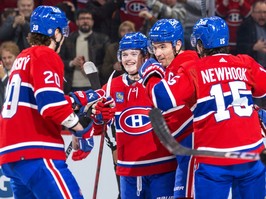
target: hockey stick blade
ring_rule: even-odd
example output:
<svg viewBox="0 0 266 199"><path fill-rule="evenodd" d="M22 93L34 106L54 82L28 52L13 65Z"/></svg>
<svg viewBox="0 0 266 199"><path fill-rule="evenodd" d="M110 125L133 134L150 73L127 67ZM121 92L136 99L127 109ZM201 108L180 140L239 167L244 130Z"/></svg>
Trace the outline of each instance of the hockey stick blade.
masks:
<svg viewBox="0 0 266 199"><path fill-rule="evenodd" d="M172 153L176 155L185 155L189 156L191 155L203 157L225 158L237 159L242 160L260 160L260 155L262 155L262 152L261 154L248 152L237 152L239 151L225 152L212 151L204 150L199 150L188 148L183 146L175 140L175 139L171 134L169 129L163 117L161 112L158 108L154 108L149 112L149 116L155 133L163 145Z"/></svg>
<svg viewBox="0 0 266 199"><path fill-rule="evenodd" d="M91 84L91 88L94 90L102 88L101 87L101 86L99 78L98 71L94 63L90 61L86 62L85 62L83 66L84 71L89 80Z"/></svg>

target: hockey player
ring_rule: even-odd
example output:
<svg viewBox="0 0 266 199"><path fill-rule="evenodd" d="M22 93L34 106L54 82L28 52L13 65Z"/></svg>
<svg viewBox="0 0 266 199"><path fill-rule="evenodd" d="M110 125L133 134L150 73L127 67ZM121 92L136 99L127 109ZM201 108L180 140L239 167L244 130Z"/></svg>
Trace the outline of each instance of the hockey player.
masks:
<svg viewBox="0 0 266 199"><path fill-rule="evenodd" d="M4 174L11 179L11 184L15 198L25 199L34 198L54 198L58 199L69 198L82 199L83 197L79 187L74 177L68 168L66 162L66 156L64 150L64 143L60 133L62 125L70 129L75 137L73 138L74 148L88 152L93 148L83 137L89 126L82 126L77 115L73 111L72 106L72 101L84 105L91 101L96 100L101 97L95 91L79 92L74 93L71 98L63 94L63 75L64 69L63 62L57 54L60 50L61 45L68 33L67 19L65 15L59 8L48 6L39 6L33 12L31 16L30 26L31 32L29 39L31 47L22 51L18 56L14 62L7 87L7 94L0 120L0 163Z"/></svg>
<svg viewBox="0 0 266 199"><path fill-rule="evenodd" d="M184 42L183 29L181 23L175 19L161 19L154 24L149 33L150 47L149 45L150 50L155 56L160 63L159 65L154 59L148 60L141 68L140 73L143 77L143 73L156 74L157 78L153 78L153 82L146 85L147 90L150 89L163 78L167 81L174 82L173 77L177 74L178 68L182 63L199 58L195 51L187 50L182 49ZM161 103L158 99L154 99L154 105L158 105L160 109L164 111L164 117L174 137L188 147L192 147L193 140L192 113L188 108L182 106L176 107L172 109L168 109L167 102ZM194 158L191 157L177 156L178 166L176 172L174 195L175 198L193 198L193 180ZM145 84L148 77L146 75L142 83ZM151 93L150 97L152 97Z"/></svg>
<svg viewBox="0 0 266 199"><path fill-rule="evenodd" d="M173 198L173 193L176 164L175 156L169 153L167 149L163 146L153 132L151 124L149 119L148 114L152 107L152 105L146 94L139 75L138 70L147 57L147 38L141 33L129 33L124 36L119 43L118 58L126 72L122 75L112 80L111 85L110 92L115 101L116 105L115 120L118 161L117 162L117 174L120 175L121 199L133 199ZM94 128L102 129L101 124ZM102 88L106 89L106 85Z"/></svg>
<svg viewBox="0 0 266 199"><path fill-rule="evenodd" d="M264 84L266 80L266 71L253 59L247 55L242 55L234 56L228 53L229 34L227 25L224 20L218 17L202 18L195 24L191 38L191 42L201 56L201 60L184 63L174 78L175 82L167 82L164 79L153 87L153 99L159 99L173 107L183 105L187 106L193 111L194 143L196 149L201 149L217 151L241 151L260 152L264 148L259 121L258 115L253 106L252 97L262 97L266 95L266 88ZM241 198L252 199L264 198L265 194L265 169L260 161L254 161L200 157L196 157L197 167L195 174L195 198L200 199L227 199L232 182L238 188ZM146 84L153 81L154 75L150 74Z"/></svg>

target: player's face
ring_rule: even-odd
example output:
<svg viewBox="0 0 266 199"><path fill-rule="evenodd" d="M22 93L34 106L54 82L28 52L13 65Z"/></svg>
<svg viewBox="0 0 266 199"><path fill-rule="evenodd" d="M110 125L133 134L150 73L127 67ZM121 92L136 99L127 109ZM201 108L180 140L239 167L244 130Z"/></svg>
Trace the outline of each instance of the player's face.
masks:
<svg viewBox="0 0 266 199"><path fill-rule="evenodd" d="M142 55L140 50L124 50L123 52L122 50L121 57L122 65L123 65L125 70L126 70L128 74L134 74L138 72L139 67L143 64L144 60L143 56Z"/></svg>
<svg viewBox="0 0 266 199"><path fill-rule="evenodd" d="M168 66L169 66L173 59L175 58L174 51L172 44L173 43L167 42L168 43L163 43L159 42L161 43L154 43L152 44L153 50L153 52L156 58L162 65L162 66L166 68Z"/></svg>
<svg viewBox="0 0 266 199"><path fill-rule="evenodd" d="M2 51L1 55L3 64L6 69L9 70L11 69L14 61L15 61L16 57L16 56L9 51L5 50L2 50Z"/></svg>

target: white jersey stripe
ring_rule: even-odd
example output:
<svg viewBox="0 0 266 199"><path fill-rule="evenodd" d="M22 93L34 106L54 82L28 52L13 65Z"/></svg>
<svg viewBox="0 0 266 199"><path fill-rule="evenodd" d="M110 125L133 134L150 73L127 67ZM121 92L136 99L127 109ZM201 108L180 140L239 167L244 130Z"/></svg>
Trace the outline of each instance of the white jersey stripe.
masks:
<svg viewBox="0 0 266 199"><path fill-rule="evenodd" d="M54 179L57 185L60 190L60 192L61 192L64 199L72 199L73 197L71 195L70 191L67 186L65 182L63 177L62 177L60 172L57 169L54 164L52 160L43 159L45 164L47 168L50 172Z"/></svg>

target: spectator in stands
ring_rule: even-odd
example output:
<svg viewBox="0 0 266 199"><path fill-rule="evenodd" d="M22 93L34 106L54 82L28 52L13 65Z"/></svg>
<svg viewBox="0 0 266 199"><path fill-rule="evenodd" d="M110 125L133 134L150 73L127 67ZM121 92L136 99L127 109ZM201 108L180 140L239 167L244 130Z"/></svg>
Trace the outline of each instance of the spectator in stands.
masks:
<svg viewBox="0 0 266 199"><path fill-rule="evenodd" d="M34 1L32 0L18 0L17 2L18 14L15 16L9 16L5 21L0 27L0 40L1 42L6 41L13 41L18 44L18 45L21 51L22 50L30 46L27 40L28 33L30 32L30 26L29 24L30 16L34 8Z"/></svg>
<svg viewBox="0 0 266 199"><path fill-rule="evenodd" d="M185 23L186 15L186 11L182 3L179 3L178 0L146 0L147 5L149 9L147 9L140 11L139 16L145 19L144 25L141 28L141 32L146 35L147 35L153 25L158 19L169 18L173 18L178 20L183 24Z"/></svg>
<svg viewBox="0 0 266 199"><path fill-rule="evenodd" d="M258 1L256 1L252 6L252 11L251 15L248 19L244 20L240 27L239 28L237 34L237 52L240 53L244 53L249 55L252 57L264 67L266 67L266 2L262 0Z"/></svg>
<svg viewBox="0 0 266 199"><path fill-rule="evenodd" d="M56 7L59 7L64 13L65 11L66 16L68 20L69 31L70 33L76 31L78 29L76 24L75 21L75 13L76 9L73 3L69 1L65 1L61 2L57 4L56 3Z"/></svg>
<svg viewBox="0 0 266 199"><path fill-rule="evenodd" d="M17 7L17 0L1 0L0 7L0 13L3 13L5 9L13 8L11 9L13 9Z"/></svg>
<svg viewBox="0 0 266 199"><path fill-rule="evenodd" d="M262 0L260 0L253 3L251 16L249 17L245 20L243 22L240 26L237 32L237 52L243 54L247 54L251 56L252 57L265 68L266 68L266 2ZM262 99L258 100L254 99L255 103L260 106L265 107L266 105L266 100Z"/></svg>
<svg viewBox="0 0 266 199"><path fill-rule="evenodd" d="M66 93L71 91L84 90L88 90L91 86L91 82L89 82L84 72L83 68L83 64L87 61L92 61L96 66L101 73L101 69L105 53L106 47L109 43L109 37L101 33L94 32L93 30L94 21L92 15L88 10L84 9L78 9L76 16L76 23L78 27L78 30L70 34L63 44L61 48L60 55L64 63L65 67L65 75L66 83L64 88Z"/></svg>
<svg viewBox="0 0 266 199"><path fill-rule="evenodd" d="M65 1L59 0L35 0L35 3L36 7L40 5L55 6L60 3L65 2L69 2L74 3L72 4L76 7L77 2L75 1L77 0L63 0Z"/></svg>
<svg viewBox="0 0 266 199"><path fill-rule="evenodd" d="M194 24L201 18L207 16L212 16L214 13L214 5L212 5L212 3L214 4L214 0L207 0L205 1L206 5L205 4L206 8L204 9L202 9L202 4L201 6L202 1L200 0L192 0L194 1L188 0L177 0L178 3L182 4L186 11L186 16L185 20L182 24L184 28L184 46L186 50L190 50L194 49L191 45L190 38ZM205 12L207 13L202 13Z"/></svg>
<svg viewBox="0 0 266 199"><path fill-rule="evenodd" d="M117 76L123 73L120 62L118 62L117 57L117 53L119 46L119 42L114 42L107 46L107 47L106 51L102 68L101 72L103 73L101 75L105 81L105 82L102 83L107 83L107 81L113 70L114 70L118 71L113 75L116 76ZM118 33L120 40L126 33L135 32L135 28L134 23L133 23L129 21L123 21L119 27Z"/></svg>
<svg viewBox="0 0 266 199"><path fill-rule="evenodd" d="M0 26L4 23L9 16L11 16L15 17L17 13L17 9L15 8L5 8L3 12L1 12Z"/></svg>
<svg viewBox="0 0 266 199"><path fill-rule="evenodd" d="M251 12L251 4L250 0L217 0L216 3L216 14L225 20L227 24L229 29L230 39L229 41L230 53L236 55L236 40L237 40L236 36L238 27L240 26L243 20L249 16L250 16Z"/></svg>
<svg viewBox="0 0 266 199"><path fill-rule="evenodd" d="M115 9L115 5L113 1L99 0L90 0L86 5L86 9L87 9L92 13L94 21L93 31L100 32L105 34L109 36L110 40L111 38L111 34L112 30L111 25L112 27L112 15Z"/></svg>
<svg viewBox="0 0 266 199"><path fill-rule="evenodd" d="M86 4L91 0L76 0L76 3L78 4L76 5L77 9L79 9L86 8ZM72 0L74 1L75 1L75 0Z"/></svg>
<svg viewBox="0 0 266 199"><path fill-rule="evenodd" d="M11 41L6 41L8 42L3 42L0 47L0 55L1 59L0 68L0 92L0 112L1 110L3 105L5 90L11 70L13 63L20 52L19 48L15 43Z"/></svg>
<svg viewBox="0 0 266 199"><path fill-rule="evenodd" d="M146 10L147 8L147 4L146 0L117 0L119 8L118 12L120 20L120 24L121 23L124 21L128 20L134 23L135 25L136 31L139 31L143 24L144 20L143 18L139 17L139 13L143 10Z"/></svg>

